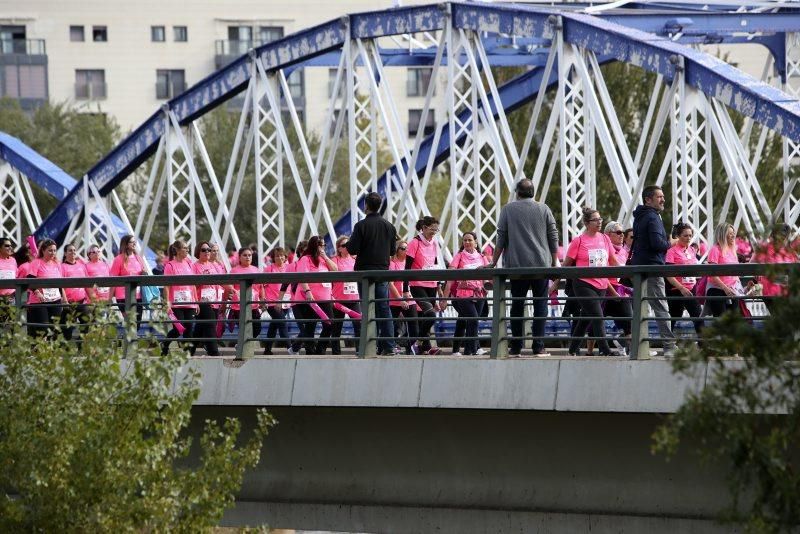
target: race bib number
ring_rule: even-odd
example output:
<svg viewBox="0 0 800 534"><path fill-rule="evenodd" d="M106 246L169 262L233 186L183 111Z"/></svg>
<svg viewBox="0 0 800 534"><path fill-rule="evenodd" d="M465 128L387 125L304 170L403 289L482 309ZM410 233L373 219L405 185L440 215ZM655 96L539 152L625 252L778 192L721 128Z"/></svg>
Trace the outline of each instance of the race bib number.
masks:
<svg viewBox="0 0 800 534"><path fill-rule="evenodd" d="M208 302L217 300L217 291L215 287L204 287L201 291L201 300Z"/></svg>
<svg viewBox="0 0 800 534"><path fill-rule="evenodd" d="M683 283L686 284L695 284L696 282L696 277L683 277Z"/></svg>
<svg viewBox="0 0 800 534"><path fill-rule="evenodd" d="M55 288L42 288L42 300L45 302L51 302L56 301L61 299L61 295L59 289Z"/></svg>
<svg viewBox="0 0 800 534"><path fill-rule="evenodd" d="M332 286L333 285L329 282L324 282L320 284L322 288L330 289Z"/></svg>
<svg viewBox="0 0 800 534"><path fill-rule="evenodd" d="M173 295L173 299L175 303L186 303L190 302L192 297L191 291L187 289L179 290L174 291Z"/></svg>
<svg viewBox="0 0 800 534"><path fill-rule="evenodd" d="M348 295L357 295L358 293L358 287L356 282L345 282L343 285L343 294Z"/></svg>
<svg viewBox="0 0 800 534"><path fill-rule="evenodd" d="M588 249L588 259L590 267L604 267L608 265L608 254L606 249Z"/></svg>
<svg viewBox="0 0 800 534"><path fill-rule="evenodd" d="M461 267L464 269L476 269L483 266L482 263L469 263L471 264L466 264Z"/></svg>
<svg viewBox="0 0 800 534"><path fill-rule="evenodd" d="M15 279L16 275L15 271L11 270L0 270L0 279L6 280L11 279Z"/></svg>

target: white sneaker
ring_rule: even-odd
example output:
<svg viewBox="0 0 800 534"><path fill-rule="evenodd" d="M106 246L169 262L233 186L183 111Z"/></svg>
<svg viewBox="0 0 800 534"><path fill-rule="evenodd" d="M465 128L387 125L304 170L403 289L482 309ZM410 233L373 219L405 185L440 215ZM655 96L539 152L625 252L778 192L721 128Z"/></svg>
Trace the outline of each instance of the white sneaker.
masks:
<svg viewBox="0 0 800 534"><path fill-rule="evenodd" d="M456 357L460 357L464 355L459 351L455 352L454 351L451 355Z"/></svg>
<svg viewBox="0 0 800 534"><path fill-rule="evenodd" d="M487 353L484 349L480 348L478 348L475 354L479 356L481 356L487 354Z"/></svg>

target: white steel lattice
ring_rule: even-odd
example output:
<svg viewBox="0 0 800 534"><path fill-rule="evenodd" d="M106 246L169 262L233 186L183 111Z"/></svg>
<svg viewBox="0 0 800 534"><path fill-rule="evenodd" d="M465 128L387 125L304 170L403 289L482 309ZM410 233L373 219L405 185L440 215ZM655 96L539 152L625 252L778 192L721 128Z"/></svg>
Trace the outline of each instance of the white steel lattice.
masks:
<svg viewBox="0 0 800 534"><path fill-rule="evenodd" d="M253 100L252 119L254 123L255 180L257 215L257 236L258 254L261 259L274 247L284 246L283 179L283 160L282 149L278 134L277 111L271 107L266 99L267 90L271 90L275 95L278 86L275 72L262 77L258 76L255 63L253 69L254 96Z"/></svg>
<svg viewBox="0 0 800 534"><path fill-rule="evenodd" d="M180 238L194 245L196 241L197 228L195 214L195 190L194 183L190 174L190 166L187 156L182 149L179 137L182 132L175 132L168 117L164 117L167 122L165 126L167 169L168 233L170 243Z"/></svg>
<svg viewBox="0 0 800 534"><path fill-rule="evenodd" d="M41 224L42 219L27 177L5 161L0 160L0 230L3 236L11 237L16 243L21 243L24 236L30 233Z"/></svg>
<svg viewBox="0 0 800 534"><path fill-rule="evenodd" d="M697 90L688 86L681 79L681 84L673 99L673 119L671 123L671 133L675 142L672 160L672 212L674 221L682 221L693 226L696 242L713 243L714 220L713 213L713 192L711 166L711 134L704 115L708 112Z"/></svg>
<svg viewBox="0 0 800 534"><path fill-rule="evenodd" d="M369 82L358 67L359 59L358 45L356 40L350 40L345 46L346 61L345 70L348 98L347 115L350 182L350 195L351 221L353 225L365 216L358 204L359 199L371 191L377 191L377 133L376 114Z"/></svg>
<svg viewBox="0 0 800 534"><path fill-rule="evenodd" d="M800 199L796 193L798 188L798 182L790 178L790 170L794 168L795 172L800 164L800 144L783 137L783 152L784 186L787 197L783 212L784 221L794 227L800 215ZM787 32L785 45L786 59L786 78L783 89L789 94L800 99L800 32Z"/></svg>

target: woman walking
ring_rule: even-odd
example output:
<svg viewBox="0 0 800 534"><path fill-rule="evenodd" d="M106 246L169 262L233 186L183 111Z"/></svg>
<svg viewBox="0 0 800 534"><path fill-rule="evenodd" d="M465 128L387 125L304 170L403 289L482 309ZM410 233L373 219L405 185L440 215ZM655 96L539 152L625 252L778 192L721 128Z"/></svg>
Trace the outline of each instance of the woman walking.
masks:
<svg viewBox="0 0 800 534"><path fill-rule="evenodd" d="M718 317L729 311L738 312L738 304L737 297L743 295L744 291L738 276L709 276L706 291L706 297L717 297L706 300L706 305L714 317ZM728 223L720 223L714 230L714 245L709 251L707 259L708 264L739 264L738 259L735 240L736 236L733 226Z"/></svg>
<svg viewBox="0 0 800 534"><path fill-rule="evenodd" d="M61 315L62 332L65 340L71 340L73 335L73 321L85 325L89 319L89 313L86 305L88 301L88 294L86 288L80 287L65 288L65 293L67 306L63 307ZM84 263L77 256L77 248L71 243L65 246L62 258L61 266L62 278L89 278L88 273ZM79 335L85 333L86 327L79 328Z"/></svg>
<svg viewBox="0 0 800 534"><path fill-rule="evenodd" d="M258 338L261 332L262 327L260 310L261 302L265 300L263 294L263 288L262 284L253 284L251 288L252 301L250 304L253 338ZM239 248L236 264L231 270L231 274L254 274L259 273L259 269L252 264L253 252L251 248L247 247ZM247 313L240 310L240 291L238 283L227 288L228 292L227 300L230 301L230 320L238 323L241 313Z"/></svg>
<svg viewBox="0 0 800 534"><path fill-rule="evenodd" d="M63 304L67 302L66 294L64 289L41 287L29 291L28 328L29 335L45 335L49 332L55 332L49 328L54 325L56 318L60 316ZM32 261L26 269L26 277L31 278L58 279L62 278L61 264L56 260L57 245L52 239L44 239L39 245L38 257Z"/></svg>
<svg viewBox="0 0 800 534"><path fill-rule="evenodd" d="M694 294L694 290L697 281L695 276L681 276L679 277L666 277L667 285L666 296L669 297L668 302L669 313L672 318L671 327L673 331L678 317L682 317L685 309L693 320L694 330L699 338L704 324L701 318L701 307ZM693 237L693 230L690 225L679 221L673 228L673 233L679 241L666 252L665 263L675 265L698 265L696 250L691 244Z"/></svg>
<svg viewBox="0 0 800 534"><path fill-rule="evenodd" d="M415 270L430 270L440 268L438 263L439 247L435 237L439 230L439 221L431 216L424 216L417 224L418 234L409 242L406 254L406 269ZM438 299L442 296L438 281L412 281L409 285L411 293L421 310L420 314L424 319L420 321L419 336L422 340L421 350L433 356L441 353L441 349L432 346L430 337L432 327L434 326L437 312L442 309Z"/></svg>
<svg viewBox="0 0 800 534"><path fill-rule="evenodd" d="M582 278L574 281L573 290L581 311L581 317L576 322L572 331L572 338L569 349L569 355L578 355L582 339L590 325L594 336L599 337L597 344L601 355L610 356L619 356L618 351L610 349L607 341L602 306L603 299L608 294L615 298L619 296L608 278ZM597 210L585 206L583 210L583 222L586 230L571 242L566 253L564 266L593 267L604 267L610 265L619 265L615 250L608 236L601 231L603 219ZM592 317L584 320L583 317Z"/></svg>
<svg viewBox="0 0 800 534"><path fill-rule="evenodd" d="M196 291L199 296L199 309L192 337L201 338L206 353L210 356L220 356L219 351L216 332L216 323L221 305L223 290L222 286L218 284L201 284L197 286ZM195 248L194 255L197 260L192 266L192 273L199 275L213 275L220 274L217 264L211 260L212 247L208 241L201 241ZM195 340L194 345L200 343Z"/></svg>
<svg viewBox="0 0 800 534"><path fill-rule="evenodd" d="M345 307L356 312L360 313L360 306L357 282L333 282L332 287L332 298ZM348 252L346 246L349 240L348 236L340 236L336 242L336 254L333 259L339 272L353 272L356 259ZM340 338L344 322L348 316L338 308L334 307L333 312L333 326L331 344L331 352L335 355L341 354ZM356 351L358 351L358 346L360 335L360 320L350 319L354 334Z"/></svg>
<svg viewBox="0 0 800 534"><path fill-rule="evenodd" d="M139 255L137 239L132 235L126 235L121 238L119 246L119 252L113 261L109 273L112 276L139 276L146 273L146 265L144 259ZM125 314L125 287L119 286L114 289L113 295L121 311ZM135 298L136 303L136 310L137 330L140 326L143 309L141 294L141 289L137 286Z"/></svg>
<svg viewBox="0 0 800 534"><path fill-rule="evenodd" d="M464 350L463 355L474 355L479 354L478 331L478 319L481 315L485 300L486 292L483 287L484 280L470 280L450 281L445 285L444 295L450 295L452 288L455 297L453 304L463 325L463 331L456 328L453 341L453 356L462 356L460 349L462 344L461 338L465 332L467 339L463 341ZM450 269L466 269L473 270L486 266L488 262L485 256L477 250L477 235L473 232L466 232L462 237L462 248L454 257L450 264ZM447 306L447 300L443 304Z"/></svg>
<svg viewBox="0 0 800 534"><path fill-rule="evenodd" d="M290 354L298 353L302 345L308 354L322 354L326 352L332 331L332 325L330 321L325 321L317 310L318 308L329 319L333 314L333 307L331 301L331 282L301 282L296 284L293 300L298 301L294 307L294 314L300 330L300 340L295 340L290 347ZM301 273L337 271L337 265L325 254L324 241L319 236L315 236L310 239L302 256L295 264L294 272ZM316 325L322 318L323 324L319 338L315 344L314 337ZM282 284L278 300L282 300L289 284Z"/></svg>
<svg viewBox="0 0 800 534"><path fill-rule="evenodd" d="M110 275L110 267L102 258L102 249L97 245L93 244L88 249L87 253L88 261L84 264L87 275L91 278L108 278ZM109 301L111 292L109 286L99 286L95 285L87 289L87 295L90 303L105 302Z"/></svg>
<svg viewBox="0 0 800 534"><path fill-rule="evenodd" d="M264 297L266 301L266 310L270 317L270 319L264 353L266 355L272 355L273 340L279 335L283 340L288 340L288 328L286 322L286 310L284 303L279 299L281 283L267 283L263 285L264 291ZM270 263L264 267L264 272L271 273L284 273L288 271L287 255L285 249L281 247L276 247L269 252Z"/></svg>
<svg viewBox="0 0 800 534"><path fill-rule="evenodd" d="M395 337L399 338L400 328L404 323L406 332L406 354L413 355L420 354L422 350L417 340L418 336L418 307L409 290L408 282L396 280L388 285L389 293L392 298L389 303L395 327ZM406 269L406 263L407 243L403 240L398 240L395 255L390 258L389 271L401 271ZM397 320L403 318L403 323Z"/></svg>
<svg viewBox="0 0 800 534"><path fill-rule="evenodd" d="M167 334L167 338L162 344L162 355L167 355L172 340L179 337L190 338L194 330L193 322L198 308L197 288L193 285L166 285L168 314L172 320L172 326ZM189 258L189 246L181 240L177 240L168 247L168 260L164 265L164 276L183 276L193 274L192 262ZM190 341L190 353L194 353L195 343Z"/></svg>

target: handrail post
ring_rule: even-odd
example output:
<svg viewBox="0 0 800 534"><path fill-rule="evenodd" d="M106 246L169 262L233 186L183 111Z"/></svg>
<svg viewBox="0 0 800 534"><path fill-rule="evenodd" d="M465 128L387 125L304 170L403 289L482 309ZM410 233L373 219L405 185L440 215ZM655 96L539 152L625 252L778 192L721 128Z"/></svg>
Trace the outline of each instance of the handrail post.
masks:
<svg viewBox="0 0 800 534"><path fill-rule="evenodd" d="M362 313L361 323L360 340L357 354L359 358L364 358L368 355L377 355L377 331L375 297L375 286L372 280L366 277L360 281L361 314Z"/></svg>
<svg viewBox="0 0 800 534"><path fill-rule="evenodd" d="M632 276L633 283L631 333L631 338L629 356L630 360L645 359L650 359L650 345L646 338L648 337L648 304L644 299L646 278L640 273L636 272Z"/></svg>
<svg viewBox="0 0 800 534"><path fill-rule="evenodd" d="M242 360L252 358L255 353L255 345L256 341L252 340L253 334L253 325L250 316L252 314L249 301L252 299L252 283L249 279L240 281L239 296L239 311L238 340L236 348L236 359Z"/></svg>
<svg viewBox="0 0 800 534"><path fill-rule="evenodd" d="M136 292L137 284L134 282L124 282L125 295L124 300L124 313L125 321L124 328L125 334L123 342L123 354L124 358L128 358L131 344L135 342L138 334L138 324L136 310Z"/></svg>
<svg viewBox="0 0 800 534"><path fill-rule="evenodd" d="M506 277L494 275L493 280L492 311L492 324L491 341L490 358L505 358L508 354L508 322L505 318L507 315L507 309L505 297L506 285Z"/></svg>
<svg viewBox="0 0 800 534"><path fill-rule="evenodd" d="M18 284L15 288L15 293L14 297L15 301L15 306L17 310L17 319L20 324L27 324L27 312L25 306L27 302L27 292L24 286Z"/></svg>

